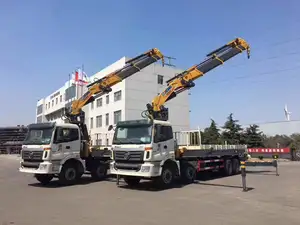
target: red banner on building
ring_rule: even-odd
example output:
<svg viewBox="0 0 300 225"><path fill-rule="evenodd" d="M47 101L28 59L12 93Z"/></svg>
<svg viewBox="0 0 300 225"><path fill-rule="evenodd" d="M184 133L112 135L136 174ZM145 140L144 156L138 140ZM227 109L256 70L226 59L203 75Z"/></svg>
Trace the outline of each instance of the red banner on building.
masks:
<svg viewBox="0 0 300 225"><path fill-rule="evenodd" d="M248 148L248 153L260 153L269 154L267 153L272 154L276 153L279 154L285 154L290 153L290 148Z"/></svg>

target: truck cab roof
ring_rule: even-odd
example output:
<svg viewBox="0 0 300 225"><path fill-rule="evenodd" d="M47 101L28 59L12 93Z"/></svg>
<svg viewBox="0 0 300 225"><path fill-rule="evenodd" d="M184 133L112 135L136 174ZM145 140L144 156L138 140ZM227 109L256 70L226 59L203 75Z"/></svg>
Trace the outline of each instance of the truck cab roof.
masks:
<svg viewBox="0 0 300 225"><path fill-rule="evenodd" d="M28 128L31 129L40 129L53 128L59 126L57 127L72 128L77 128L79 127L75 124L67 123L48 122L43 122L45 123L33 123L28 125Z"/></svg>
<svg viewBox="0 0 300 225"><path fill-rule="evenodd" d="M158 124L171 126L171 125L169 121L154 120L148 119L140 119L138 120L131 120L119 121L117 124L117 126L131 125L144 124L151 124L149 125Z"/></svg>

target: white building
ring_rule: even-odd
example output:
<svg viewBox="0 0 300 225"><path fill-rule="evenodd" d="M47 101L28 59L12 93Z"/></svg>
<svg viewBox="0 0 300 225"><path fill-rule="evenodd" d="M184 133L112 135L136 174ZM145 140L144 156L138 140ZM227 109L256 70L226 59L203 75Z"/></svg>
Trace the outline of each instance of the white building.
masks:
<svg viewBox="0 0 300 225"><path fill-rule="evenodd" d="M107 131L109 125L114 124L120 120L127 120L140 119L142 111L146 109L146 104L151 102L154 97L159 93L163 91L166 86L166 81L182 71L168 66L163 67L158 62L149 66L118 84L112 87L112 91L108 94L96 98L95 101L85 106L83 109L86 115L86 122L94 144L100 145L111 144L112 133ZM88 89L84 87L75 86L74 79L65 83L65 85L47 97L38 101L37 108L36 122L58 121L63 122L62 116L64 107L70 105L73 100L81 96ZM173 126L174 131L188 130L190 126L189 113L189 105L188 92L183 92L165 105L169 108L169 119ZM125 56L119 60L89 78L91 82L102 77L123 67L126 61Z"/></svg>

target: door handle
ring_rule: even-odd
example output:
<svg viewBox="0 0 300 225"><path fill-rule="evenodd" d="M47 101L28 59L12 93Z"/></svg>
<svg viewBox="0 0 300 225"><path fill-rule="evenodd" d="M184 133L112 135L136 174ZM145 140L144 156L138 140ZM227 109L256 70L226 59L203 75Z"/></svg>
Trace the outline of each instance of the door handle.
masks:
<svg viewBox="0 0 300 225"><path fill-rule="evenodd" d="M164 149L167 149L167 145L164 145Z"/></svg>
<svg viewBox="0 0 300 225"><path fill-rule="evenodd" d="M70 146L66 146L66 149L70 149Z"/></svg>

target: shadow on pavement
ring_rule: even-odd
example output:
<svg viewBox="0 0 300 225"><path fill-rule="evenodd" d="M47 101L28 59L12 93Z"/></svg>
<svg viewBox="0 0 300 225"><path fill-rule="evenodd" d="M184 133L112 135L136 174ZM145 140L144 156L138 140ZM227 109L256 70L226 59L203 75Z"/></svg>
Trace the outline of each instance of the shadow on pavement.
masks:
<svg viewBox="0 0 300 225"><path fill-rule="evenodd" d="M70 185L62 185L57 181L59 180L54 180L49 183L50 184L44 185L38 182L29 184L27 185L29 186L43 188L63 188L73 186L83 185L87 185L93 183L99 183L107 181L110 182L116 182L113 180L114 179L109 177L105 179L100 181L96 181L91 178L92 177L87 176L83 176L76 184Z"/></svg>
<svg viewBox="0 0 300 225"><path fill-rule="evenodd" d="M178 188L182 188L186 186L196 184L196 185L211 186L229 188L243 189L241 184L240 186L220 184L215 184L205 183L208 181L212 181L212 180L224 178L225 177L218 173L211 173L207 172L207 173L203 172L205 173L198 174L196 179L194 183L192 184L184 184L177 180L172 187L166 188L161 188L155 187L154 183L151 181L143 181L135 187L132 187L128 186L121 178L118 188L126 189L129 190L148 191L155 192L169 190ZM101 181L95 181L89 176L83 176L78 182L78 183L71 185L65 185L67 186L62 185L56 180L51 181L48 185L43 185L38 182L28 184L29 186L41 188L63 188L73 186L83 185L87 185L93 183L99 183L100 186L102 181L103 182L110 182L115 183L116 187L117 186L115 177L109 177ZM255 188L251 187L248 187L248 191L252 190ZM240 174L234 176L240 176L240 179L241 178ZM259 171L255 171L255 173L259 173ZM249 170L248 173L250 172Z"/></svg>
<svg viewBox="0 0 300 225"><path fill-rule="evenodd" d="M247 171L246 173L248 174L261 175L270 176L274 176L276 175L276 171L272 170L255 170L251 171Z"/></svg>

